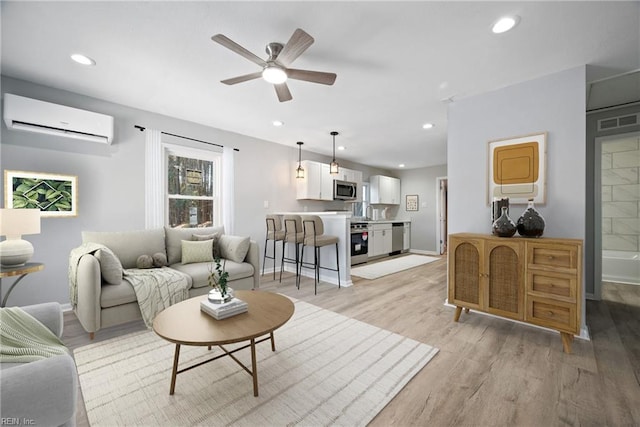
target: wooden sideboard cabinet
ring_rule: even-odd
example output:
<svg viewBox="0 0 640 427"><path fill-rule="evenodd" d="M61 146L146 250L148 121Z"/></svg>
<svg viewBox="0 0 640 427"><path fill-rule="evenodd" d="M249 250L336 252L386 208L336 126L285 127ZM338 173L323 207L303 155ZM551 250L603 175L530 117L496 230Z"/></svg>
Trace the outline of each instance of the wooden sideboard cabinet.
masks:
<svg viewBox="0 0 640 427"><path fill-rule="evenodd" d="M456 306L454 321L458 322L463 308L467 312L472 309L560 331L564 351L570 354L573 335L579 334L582 298L582 241L574 239L536 238L502 238L490 235L460 233L449 235L448 258L448 302Z"/></svg>

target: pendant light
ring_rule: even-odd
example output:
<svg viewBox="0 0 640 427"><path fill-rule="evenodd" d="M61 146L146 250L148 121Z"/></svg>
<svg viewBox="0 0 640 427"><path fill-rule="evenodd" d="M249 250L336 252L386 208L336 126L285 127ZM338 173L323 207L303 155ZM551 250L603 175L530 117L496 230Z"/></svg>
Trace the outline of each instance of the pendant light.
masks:
<svg viewBox="0 0 640 427"><path fill-rule="evenodd" d="M299 160L298 167L296 170L296 178L301 179L305 178L305 172L301 165L301 147L304 143L299 141L297 144L299 147Z"/></svg>
<svg viewBox="0 0 640 427"><path fill-rule="evenodd" d="M339 172L339 166L335 158L335 136L340 134L338 132L334 131L330 133L333 137L333 159L331 163L330 164L330 174L333 175L337 175Z"/></svg>

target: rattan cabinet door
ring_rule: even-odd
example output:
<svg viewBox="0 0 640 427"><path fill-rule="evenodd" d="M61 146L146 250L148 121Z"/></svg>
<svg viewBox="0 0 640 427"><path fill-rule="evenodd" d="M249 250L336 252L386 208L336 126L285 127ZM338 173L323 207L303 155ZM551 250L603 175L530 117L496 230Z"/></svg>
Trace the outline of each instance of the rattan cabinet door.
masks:
<svg viewBox="0 0 640 427"><path fill-rule="evenodd" d="M449 260L448 264L449 270L449 303L462 307L469 308L479 309L483 306L484 300L482 281L483 277L482 274L484 241L482 239L462 238L455 236L449 236Z"/></svg>
<svg viewBox="0 0 640 427"><path fill-rule="evenodd" d="M485 268L487 283L485 290L486 311L493 314L518 320L524 320L524 286L523 281L525 276L524 271L524 244L520 241L500 241L490 240L485 243Z"/></svg>

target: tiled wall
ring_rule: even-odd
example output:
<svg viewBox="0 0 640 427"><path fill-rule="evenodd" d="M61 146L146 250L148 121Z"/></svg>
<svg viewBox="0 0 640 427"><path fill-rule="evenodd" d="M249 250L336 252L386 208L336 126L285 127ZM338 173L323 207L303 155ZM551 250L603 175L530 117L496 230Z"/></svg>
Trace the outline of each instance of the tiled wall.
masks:
<svg viewBox="0 0 640 427"><path fill-rule="evenodd" d="M640 137L635 136L626 138L603 142L602 149L602 250L608 250L631 251L636 252L640 251Z"/></svg>

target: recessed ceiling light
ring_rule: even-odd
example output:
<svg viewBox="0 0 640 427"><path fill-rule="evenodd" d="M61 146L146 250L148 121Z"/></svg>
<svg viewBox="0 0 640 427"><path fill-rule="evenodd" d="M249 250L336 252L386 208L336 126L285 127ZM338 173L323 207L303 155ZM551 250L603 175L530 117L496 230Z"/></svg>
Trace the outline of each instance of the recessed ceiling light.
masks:
<svg viewBox="0 0 640 427"><path fill-rule="evenodd" d="M422 125L423 129L430 129L434 127L434 124L430 123L426 123Z"/></svg>
<svg viewBox="0 0 640 427"><path fill-rule="evenodd" d="M398 165L400 168L404 168L405 166L405 164L400 164Z"/></svg>
<svg viewBox="0 0 640 427"><path fill-rule="evenodd" d="M518 24L519 20L519 16L508 16L500 18L493 26L492 31L493 33L498 34L506 32L512 29Z"/></svg>
<svg viewBox="0 0 640 427"><path fill-rule="evenodd" d="M272 122L273 126L278 127L285 125L283 124L285 123L279 120L276 120Z"/></svg>
<svg viewBox="0 0 640 427"><path fill-rule="evenodd" d="M82 64L80 65L91 66L96 65L96 61L82 54L76 53L71 55L70 54L71 59L77 63Z"/></svg>
<svg viewBox="0 0 640 427"><path fill-rule="evenodd" d="M345 150L347 148L344 146L338 146L337 149L341 151Z"/></svg>

